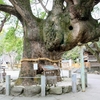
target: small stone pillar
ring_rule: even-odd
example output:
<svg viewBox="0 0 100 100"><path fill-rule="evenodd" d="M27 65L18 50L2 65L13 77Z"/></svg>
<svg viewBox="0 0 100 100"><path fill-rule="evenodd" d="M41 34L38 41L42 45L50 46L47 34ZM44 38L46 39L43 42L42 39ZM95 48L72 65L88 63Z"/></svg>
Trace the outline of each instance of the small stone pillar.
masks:
<svg viewBox="0 0 100 100"><path fill-rule="evenodd" d="M76 83L77 77L76 79L76 74L72 74L72 92L75 93L77 92L77 87Z"/></svg>
<svg viewBox="0 0 100 100"><path fill-rule="evenodd" d="M9 96L10 94L10 75L6 75L6 95Z"/></svg>
<svg viewBox="0 0 100 100"><path fill-rule="evenodd" d="M42 97L45 96L45 92L46 82L46 78L43 74L41 77L41 95Z"/></svg>

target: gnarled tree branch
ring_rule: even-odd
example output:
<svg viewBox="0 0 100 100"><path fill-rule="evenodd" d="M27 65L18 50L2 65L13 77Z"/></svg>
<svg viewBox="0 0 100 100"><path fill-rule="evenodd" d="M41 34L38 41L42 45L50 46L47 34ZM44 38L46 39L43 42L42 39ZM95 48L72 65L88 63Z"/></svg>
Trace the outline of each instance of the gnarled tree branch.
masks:
<svg viewBox="0 0 100 100"><path fill-rule="evenodd" d="M23 0L25 1L21 0L10 0L10 1L18 12L22 18L23 20L22 25L23 23L24 33L26 34L24 34L27 39L31 41L32 40L33 41L37 41L39 37L38 38L39 34L39 24L41 24L40 22L38 25L38 20L39 22L41 21L37 19L39 18L36 18L33 14L32 9L31 11L30 0Z"/></svg>
<svg viewBox="0 0 100 100"><path fill-rule="evenodd" d="M11 14L15 16L21 21L21 17L19 13L18 13L14 7L8 5L4 5L0 4L0 11L1 11Z"/></svg>
<svg viewBox="0 0 100 100"><path fill-rule="evenodd" d="M18 12L27 23L31 22L33 19L34 18L35 20L35 17L32 12L30 5L30 0L23 0L25 1L21 0L10 0L10 1Z"/></svg>

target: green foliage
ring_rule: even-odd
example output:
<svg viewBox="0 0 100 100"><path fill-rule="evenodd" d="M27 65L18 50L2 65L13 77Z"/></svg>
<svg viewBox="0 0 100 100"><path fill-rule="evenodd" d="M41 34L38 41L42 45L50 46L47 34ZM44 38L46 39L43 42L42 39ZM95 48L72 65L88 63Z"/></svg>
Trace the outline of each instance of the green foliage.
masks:
<svg viewBox="0 0 100 100"><path fill-rule="evenodd" d="M80 49L77 45L76 47L71 50L64 53L62 57L64 59L73 59L74 60L78 58L79 57Z"/></svg>
<svg viewBox="0 0 100 100"><path fill-rule="evenodd" d="M4 46L3 45L4 43L0 41L0 55L2 55Z"/></svg>
<svg viewBox="0 0 100 100"><path fill-rule="evenodd" d="M46 16L46 12L41 12L40 14L40 18L44 19Z"/></svg>
<svg viewBox="0 0 100 100"><path fill-rule="evenodd" d="M5 0L0 0L0 4L5 4L4 1Z"/></svg>
<svg viewBox="0 0 100 100"><path fill-rule="evenodd" d="M4 43L5 51L7 52L11 52L9 51L14 50L15 45L16 41L16 38L14 32L15 34L15 30L14 27L11 27L7 33L4 40L5 45Z"/></svg>
<svg viewBox="0 0 100 100"><path fill-rule="evenodd" d="M16 60L19 61L22 57L23 45L23 39L19 38L17 38L16 45L16 49L17 55Z"/></svg>
<svg viewBox="0 0 100 100"><path fill-rule="evenodd" d="M23 39L22 38L23 34L21 25L16 17L12 16L7 13L2 13L2 17L1 18L3 19L0 19L1 22L4 18L5 16L6 18L5 28L4 26L2 30L0 33L0 55L5 54L5 53L8 54L14 52L18 53L17 54L16 60L18 61L22 58L23 44Z"/></svg>
<svg viewBox="0 0 100 100"><path fill-rule="evenodd" d="M21 37L17 37L15 33L16 29L14 27L10 27L12 28L9 28L8 32L6 33L4 37L0 42L1 42L0 47L0 54L4 53L8 53L14 51L17 53L17 60L20 60L22 52L23 45L23 41Z"/></svg>
<svg viewBox="0 0 100 100"><path fill-rule="evenodd" d="M31 4L34 0L30 0Z"/></svg>

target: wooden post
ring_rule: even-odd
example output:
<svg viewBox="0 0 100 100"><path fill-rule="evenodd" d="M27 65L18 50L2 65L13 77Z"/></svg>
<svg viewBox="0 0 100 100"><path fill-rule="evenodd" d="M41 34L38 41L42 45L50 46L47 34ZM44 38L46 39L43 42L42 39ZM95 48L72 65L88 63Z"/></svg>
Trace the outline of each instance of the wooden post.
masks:
<svg viewBox="0 0 100 100"><path fill-rule="evenodd" d="M85 71L84 64L83 51L83 46L80 46L80 50L81 48L80 53L80 59L81 71L81 81L82 87L82 91L85 92Z"/></svg>
<svg viewBox="0 0 100 100"><path fill-rule="evenodd" d="M9 96L10 94L10 75L6 75L6 95Z"/></svg>
<svg viewBox="0 0 100 100"><path fill-rule="evenodd" d="M76 81L77 77L76 79L76 74L72 74L72 92L75 93L77 92L77 88Z"/></svg>
<svg viewBox="0 0 100 100"><path fill-rule="evenodd" d="M41 77L41 96L44 97L45 96L45 92L46 82L46 78L43 74Z"/></svg>

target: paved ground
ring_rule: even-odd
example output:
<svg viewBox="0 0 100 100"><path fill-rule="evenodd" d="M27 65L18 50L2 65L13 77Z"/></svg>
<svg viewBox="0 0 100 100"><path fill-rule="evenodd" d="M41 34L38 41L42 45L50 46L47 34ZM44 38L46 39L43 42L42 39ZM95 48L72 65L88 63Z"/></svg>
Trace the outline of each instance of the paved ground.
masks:
<svg viewBox="0 0 100 100"><path fill-rule="evenodd" d="M10 96L0 95L0 100L100 100L100 75L89 74L88 77L88 87L85 92L70 93L61 95L49 95L45 97L36 96L32 97L14 97Z"/></svg>

